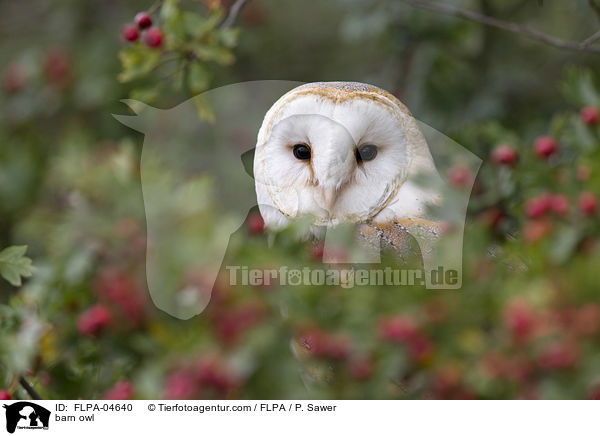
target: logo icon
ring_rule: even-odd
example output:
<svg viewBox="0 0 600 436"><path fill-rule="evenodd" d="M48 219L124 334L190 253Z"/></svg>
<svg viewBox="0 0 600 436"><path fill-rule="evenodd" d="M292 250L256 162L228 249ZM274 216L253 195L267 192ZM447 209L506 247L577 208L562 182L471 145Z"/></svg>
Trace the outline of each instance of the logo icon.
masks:
<svg viewBox="0 0 600 436"><path fill-rule="evenodd" d="M24 401L20 401L9 405L4 405L6 417L6 428L9 433L14 433L16 429L48 429L51 412L43 407L33 403Z"/></svg>

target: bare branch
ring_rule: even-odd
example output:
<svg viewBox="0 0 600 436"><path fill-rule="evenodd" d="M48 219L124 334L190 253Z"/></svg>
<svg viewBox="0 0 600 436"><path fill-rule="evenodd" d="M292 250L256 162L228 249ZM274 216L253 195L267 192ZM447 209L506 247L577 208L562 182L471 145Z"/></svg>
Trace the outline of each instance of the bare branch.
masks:
<svg viewBox="0 0 600 436"><path fill-rule="evenodd" d="M600 30L599 30L581 43L582 48L583 47L586 47L591 44L600 39Z"/></svg>
<svg viewBox="0 0 600 436"><path fill-rule="evenodd" d="M147 11L148 14L151 15L159 9L162 5L164 0L156 0L155 2Z"/></svg>
<svg viewBox="0 0 600 436"><path fill-rule="evenodd" d="M221 29L226 29L232 27L237 19L242 10L246 4L248 0L236 0L234 4L230 6L228 15L225 19L221 25Z"/></svg>
<svg viewBox="0 0 600 436"><path fill-rule="evenodd" d="M489 26L498 28L522 35L534 40L541 42L560 49L598 53L600 53L600 47L594 46L590 46L591 42L595 41L597 38L589 42L590 38L582 42L563 40L516 23L506 21L491 17L472 11L460 9L455 7L427 0L400 0L403 2L412 6L446 14L462 18Z"/></svg>
<svg viewBox="0 0 600 436"><path fill-rule="evenodd" d="M42 398L37 392L27 381L23 376L19 376L19 382L20 384L23 388L29 395L32 399L37 400L42 400Z"/></svg>

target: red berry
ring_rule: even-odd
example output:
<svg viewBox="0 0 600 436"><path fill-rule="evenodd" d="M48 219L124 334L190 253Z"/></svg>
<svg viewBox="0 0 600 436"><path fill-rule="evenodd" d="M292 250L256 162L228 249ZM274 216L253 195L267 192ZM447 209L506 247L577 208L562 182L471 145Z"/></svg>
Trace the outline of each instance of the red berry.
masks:
<svg viewBox="0 0 600 436"><path fill-rule="evenodd" d="M262 217L259 213L255 212L248 217L247 226L248 233L252 235L258 235L264 233L264 221Z"/></svg>
<svg viewBox="0 0 600 436"><path fill-rule="evenodd" d="M357 380L364 380L369 378L373 374L374 370L374 364L373 359L369 356L363 356L355 358L350 362L349 367L349 371L352 377Z"/></svg>
<svg viewBox="0 0 600 436"><path fill-rule="evenodd" d="M431 342L423 333L419 332L412 340L407 343L411 355L414 359L418 361L422 361L426 359L432 352L433 346Z"/></svg>
<svg viewBox="0 0 600 436"><path fill-rule="evenodd" d="M60 87L65 87L68 85L71 74L71 63L68 55L62 48L55 48L47 53L44 62L44 73L48 81Z"/></svg>
<svg viewBox="0 0 600 436"><path fill-rule="evenodd" d="M558 143L553 137L549 136L542 136L537 138L534 144L535 153L541 158L545 159L554 154L558 151Z"/></svg>
<svg viewBox="0 0 600 436"><path fill-rule="evenodd" d="M510 360L504 355L497 351L493 350L486 353L481 360L483 369L489 376L496 378L504 377L508 372L510 368Z"/></svg>
<svg viewBox="0 0 600 436"><path fill-rule="evenodd" d="M324 244L325 243L319 242L314 245L313 245L311 249L310 256L313 260L318 262L322 260L324 252Z"/></svg>
<svg viewBox="0 0 600 436"><path fill-rule="evenodd" d="M4 390L0 390L0 401L7 401L12 399L12 396L8 392Z"/></svg>
<svg viewBox="0 0 600 436"><path fill-rule="evenodd" d="M576 172L576 176L579 181L586 181L590 178L591 174L591 170L589 166L583 164L578 166Z"/></svg>
<svg viewBox="0 0 600 436"><path fill-rule="evenodd" d="M551 232L553 231L554 227L553 222L546 218L539 219L531 220L527 221L524 227L523 234L526 241L530 243L534 243L542 239Z"/></svg>
<svg viewBox="0 0 600 436"><path fill-rule="evenodd" d="M141 231L139 222L135 218L128 216L122 218L116 223L116 227L115 229L118 236L125 238L132 238L140 234Z"/></svg>
<svg viewBox="0 0 600 436"><path fill-rule="evenodd" d="M535 370L535 364L529 359L522 357L517 356L513 356L509 361L508 371L506 375L508 379L517 382L525 382L531 378L532 374Z"/></svg>
<svg viewBox="0 0 600 436"><path fill-rule="evenodd" d="M221 361L221 359L210 356L212 357L203 357L197 364L193 370L192 379L197 386L202 387L209 387L223 394L224 394L236 387L239 381L235 374L228 368L225 362Z"/></svg>
<svg viewBox="0 0 600 436"><path fill-rule="evenodd" d="M129 42L133 42L137 40L138 39L140 34L138 28L134 25L130 24L126 24L123 29L122 34L123 39Z"/></svg>
<svg viewBox="0 0 600 436"><path fill-rule="evenodd" d="M264 311L262 307L256 304L250 303L245 303L239 307L226 312L219 316L216 327L217 333L222 342L227 345L235 342L243 333L247 331L263 317Z"/></svg>
<svg viewBox="0 0 600 436"><path fill-rule="evenodd" d="M121 401L132 400L134 388L132 383L128 381L121 381L116 383L114 387L103 394L102 399L104 400Z"/></svg>
<svg viewBox="0 0 600 436"><path fill-rule="evenodd" d="M515 148L514 148L509 145L500 145L493 150L492 154L492 158L495 163L505 165L511 166L515 165L518 160L518 153Z"/></svg>
<svg viewBox="0 0 600 436"><path fill-rule="evenodd" d="M144 29L148 28L152 26L153 22L149 14L145 12L141 12L135 15L134 21L140 29Z"/></svg>
<svg viewBox="0 0 600 436"><path fill-rule="evenodd" d="M439 398L449 398L455 390L460 387L462 380L462 372L460 368L454 365L445 365L437 370L433 378L433 388Z"/></svg>
<svg viewBox="0 0 600 436"><path fill-rule="evenodd" d="M156 27L152 27L144 32L144 41L147 46L154 48L160 47L163 42L163 33L160 29Z"/></svg>
<svg viewBox="0 0 600 436"><path fill-rule="evenodd" d="M539 362L541 367L547 369L562 369L574 366L579 361L579 353L577 348L574 344L567 342L558 342L550 345L542 351Z"/></svg>
<svg viewBox="0 0 600 436"><path fill-rule="evenodd" d="M559 215L563 215L567 213L569 209L569 201L568 197L562 194L556 194L551 196L551 207L552 211Z"/></svg>
<svg viewBox="0 0 600 436"><path fill-rule="evenodd" d="M466 165L458 164L449 169L447 173L447 178L450 183L454 186L458 188L467 188L472 184L473 180L473 174L470 168Z"/></svg>
<svg viewBox="0 0 600 436"><path fill-rule="evenodd" d="M306 332L301 336L300 341L301 345L309 351L313 352L318 354L321 348L321 344L323 343L324 339L325 333L320 330L315 328L310 330Z"/></svg>
<svg viewBox="0 0 600 436"><path fill-rule="evenodd" d="M379 327L380 336L389 341L404 344L408 349L412 357L417 360L421 361L430 354L432 347L431 341L427 338L413 319L401 316L394 316L385 318L380 322Z"/></svg>
<svg viewBox="0 0 600 436"><path fill-rule="evenodd" d="M600 400L600 385L598 384L592 388L589 396L588 399L593 400Z"/></svg>
<svg viewBox="0 0 600 436"><path fill-rule="evenodd" d="M142 322L145 316L147 295L134 279L122 272L111 270L106 270L97 279L95 283L96 292L100 298L113 304L119 311L123 315L133 324L138 324Z"/></svg>
<svg viewBox="0 0 600 436"><path fill-rule="evenodd" d="M334 359L343 359L348 356L351 346L350 339L346 336L342 334L337 334L333 335L329 335L327 338L326 347L326 357Z"/></svg>
<svg viewBox="0 0 600 436"><path fill-rule="evenodd" d="M529 303L523 300L515 300L508 305L505 314L505 321L514 338L518 341L521 342L527 339L531 334L535 328L536 324L536 318L534 312Z"/></svg>
<svg viewBox="0 0 600 436"><path fill-rule="evenodd" d="M581 109L580 115L583 122L587 125L597 125L600 120L600 110L595 107L589 106Z"/></svg>
<svg viewBox="0 0 600 436"><path fill-rule="evenodd" d="M112 323L112 314L107 308L99 304L92 307L86 311L79 317L77 325L79 332L85 335L94 336Z"/></svg>
<svg viewBox="0 0 600 436"><path fill-rule="evenodd" d="M589 192L582 192L579 197L579 207L581 211L587 215L595 215L598 209L598 198L593 193Z"/></svg>
<svg viewBox="0 0 600 436"><path fill-rule="evenodd" d="M553 197L548 194L544 194L532 198L527 201L525 205L525 211L528 217L533 218L537 218L542 216L552 208L552 201Z"/></svg>
<svg viewBox="0 0 600 436"><path fill-rule="evenodd" d="M439 323L443 321L447 318L448 314L448 309L444 303L439 299L430 299L426 304L425 311L427 319L430 323Z"/></svg>
<svg viewBox="0 0 600 436"><path fill-rule="evenodd" d="M478 215L478 219L482 224L495 230L500 230L500 225L504 217L504 213L498 208L494 207L489 209L485 210Z"/></svg>
<svg viewBox="0 0 600 436"><path fill-rule="evenodd" d="M333 359L342 359L348 356L351 346L349 338L347 336L338 334L330 334L316 328L314 328L303 334L299 342L316 357L321 357Z"/></svg>
<svg viewBox="0 0 600 436"><path fill-rule="evenodd" d="M348 263L350 254L347 248L343 245L336 245L330 244L325 252L325 247L323 247L323 252L321 260L325 263Z"/></svg>
<svg viewBox="0 0 600 436"><path fill-rule="evenodd" d="M15 93L19 91L26 85L27 81L27 76L25 71L20 65L16 63L11 63L4 71L2 77L2 84L4 89L9 93Z"/></svg>
<svg viewBox="0 0 600 436"><path fill-rule="evenodd" d="M596 335L600 329L600 305L593 303L588 303L577 309L576 314L573 318L572 323L572 327L575 332L586 335Z"/></svg>
<svg viewBox="0 0 600 436"><path fill-rule="evenodd" d="M197 387L192 384L192 382L194 375L188 371L184 370L177 370L168 376L165 385L165 395L166 399L174 400L179 399L192 399L196 393Z"/></svg>
<svg viewBox="0 0 600 436"><path fill-rule="evenodd" d="M384 339L394 342L404 342L412 339L418 333L418 326L412 319L400 316L387 317L381 321L379 326L380 334Z"/></svg>

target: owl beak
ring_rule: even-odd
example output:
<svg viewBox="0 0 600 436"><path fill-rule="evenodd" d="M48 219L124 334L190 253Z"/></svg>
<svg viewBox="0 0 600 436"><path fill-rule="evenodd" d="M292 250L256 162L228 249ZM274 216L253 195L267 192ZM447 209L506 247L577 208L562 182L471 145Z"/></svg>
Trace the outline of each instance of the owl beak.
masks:
<svg viewBox="0 0 600 436"><path fill-rule="evenodd" d="M334 206L337 199L338 191L335 187L324 187L321 192L323 202L322 206L331 214L333 211Z"/></svg>

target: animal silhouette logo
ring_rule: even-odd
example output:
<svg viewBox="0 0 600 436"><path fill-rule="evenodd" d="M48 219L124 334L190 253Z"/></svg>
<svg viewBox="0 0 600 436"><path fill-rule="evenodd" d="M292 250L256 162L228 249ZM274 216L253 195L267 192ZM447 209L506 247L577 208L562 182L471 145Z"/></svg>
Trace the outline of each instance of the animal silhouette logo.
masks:
<svg viewBox="0 0 600 436"><path fill-rule="evenodd" d="M146 273L150 296L158 308L180 319L188 319L201 313L208 304L232 235L242 227L250 212L257 204L253 167L254 151L258 131L269 108L284 94L301 83L288 81L255 81L229 85L208 91L169 109L158 109L137 101L124 100L136 115L113 115L123 124L144 134L140 166L142 190L147 226ZM439 187L444 201L438 209L441 219L453 229L453 234L431 248L420 242L426 241L417 228L408 232L421 244L426 272L445 270L458 271L459 276L453 285L439 285L429 279L427 289L458 289L462 287L462 246L466 212L474 179L482 161L468 150L426 124L416 121L429 147L439 174L445 174L456 165L467 168L473 177L465 183L464 189L457 190L448 185ZM194 270L202 277L203 289L191 288L182 278ZM326 254L329 242L336 240L335 229L328 229L324 237ZM378 252L373 259L365 263L377 263Z"/></svg>
<svg viewBox="0 0 600 436"><path fill-rule="evenodd" d="M23 401L8 405L4 405L6 418L6 428L9 433L14 433L16 429L48 429L51 412L43 407L34 403Z"/></svg>

